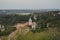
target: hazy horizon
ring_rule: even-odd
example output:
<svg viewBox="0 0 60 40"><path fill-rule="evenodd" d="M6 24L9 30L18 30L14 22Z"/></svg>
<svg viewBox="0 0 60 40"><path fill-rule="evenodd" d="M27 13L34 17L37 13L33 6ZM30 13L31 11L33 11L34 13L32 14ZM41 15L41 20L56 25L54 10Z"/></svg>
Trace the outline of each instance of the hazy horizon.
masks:
<svg viewBox="0 0 60 40"><path fill-rule="evenodd" d="M60 5L58 4L60 4L60 0L0 0L0 9L60 9Z"/></svg>

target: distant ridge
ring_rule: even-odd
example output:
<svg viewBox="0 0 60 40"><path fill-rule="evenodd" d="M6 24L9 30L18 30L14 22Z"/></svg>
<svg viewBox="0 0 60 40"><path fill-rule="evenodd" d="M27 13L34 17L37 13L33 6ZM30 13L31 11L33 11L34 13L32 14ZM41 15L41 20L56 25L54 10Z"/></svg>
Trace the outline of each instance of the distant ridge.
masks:
<svg viewBox="0 0 60 40"><path fill-rule="evenodd" d="M60 9L34 9L36 10L32 9L34 10L28 9L0 9L0 14L14 14L19 13L17 14L22 13L38 13L51 11L60 11Z"/></svg>

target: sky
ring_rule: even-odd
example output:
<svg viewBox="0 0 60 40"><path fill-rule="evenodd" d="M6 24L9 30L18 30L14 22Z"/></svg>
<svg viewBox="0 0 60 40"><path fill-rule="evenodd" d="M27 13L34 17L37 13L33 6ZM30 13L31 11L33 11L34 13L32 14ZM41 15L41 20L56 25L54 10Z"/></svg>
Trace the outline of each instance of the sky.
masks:
<svg viewBox="0 0 60 40"><path fill-rule="evenodd" d="M60 0L0 0L0 9L60 9Z"/></svg>

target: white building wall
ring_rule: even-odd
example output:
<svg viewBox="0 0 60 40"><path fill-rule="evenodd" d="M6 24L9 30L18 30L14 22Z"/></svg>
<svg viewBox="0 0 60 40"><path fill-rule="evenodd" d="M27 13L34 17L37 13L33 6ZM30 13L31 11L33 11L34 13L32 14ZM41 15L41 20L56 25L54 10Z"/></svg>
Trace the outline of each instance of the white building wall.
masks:
<svg viewBox="0 0 60 40"><path fill-rule="evenodd" d="M30 17L29 21L29 25L32 25L32 19Z"/></svg>

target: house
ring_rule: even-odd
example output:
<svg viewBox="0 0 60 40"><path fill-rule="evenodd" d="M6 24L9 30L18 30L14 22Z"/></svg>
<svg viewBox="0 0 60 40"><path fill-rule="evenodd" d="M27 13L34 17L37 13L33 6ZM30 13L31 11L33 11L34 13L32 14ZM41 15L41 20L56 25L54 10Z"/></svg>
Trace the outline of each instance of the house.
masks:
<svg viewBox="0 0 60 40"><path fill-rule="evenodd" d="M29 18L29 27L30 25L32 29L35 29L37 24L35 24L37 23L31 20L33 19Z"/></svg>
<svg viewBox="0 0 60 40"><path fill-rule="evenodd" d="M5 29L4 25L0 25L0 30L2 31L6 30Z"/></svg>
<svg viewBox="0 0 60 40"><path fill-rule="evenodd" d="M60 11L58 14L60 15Z"/></svg>

